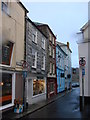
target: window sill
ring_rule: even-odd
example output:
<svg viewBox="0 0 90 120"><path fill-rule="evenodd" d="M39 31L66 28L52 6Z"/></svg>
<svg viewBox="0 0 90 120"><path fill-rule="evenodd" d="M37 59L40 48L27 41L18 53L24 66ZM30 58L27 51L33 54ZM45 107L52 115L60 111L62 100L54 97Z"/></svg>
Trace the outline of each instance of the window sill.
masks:
<svg viewBox="0 0 90 120"><path fill-rule="evenodd" d="M34 66L31 67L34 69L36 69L36 67Z"/></svg>
<svg viewBox="0 0 90 120"><path fill-rule="evenodd" d="M36 95L32 96L32 100L33 99L40 96L45 95L47 93L43 93Z"/></svg>

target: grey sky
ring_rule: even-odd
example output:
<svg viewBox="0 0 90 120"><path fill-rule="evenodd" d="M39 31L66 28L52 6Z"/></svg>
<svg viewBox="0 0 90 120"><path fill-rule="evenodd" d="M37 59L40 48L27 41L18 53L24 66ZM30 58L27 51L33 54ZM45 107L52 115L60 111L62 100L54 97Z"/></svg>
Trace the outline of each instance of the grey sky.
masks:
<svg viewBox="0 0 90 120"><path fill-rule="evenodd" d="M54 33L56 36L57 34L57 39L58 41L66 43L68 40L70 43L70 47L72 51L72 66L74 67L78 67L78 46L76 42L77 41L77 37L76 34L85 23L87 22L88 18L88 3L82 2L64 2L65 3L61 2L44 2L40 3L42 2L23 2L26 7L29 11L29 13L28 15L32 21L40 22L45 23L47 23L50 27Z"/></svg>

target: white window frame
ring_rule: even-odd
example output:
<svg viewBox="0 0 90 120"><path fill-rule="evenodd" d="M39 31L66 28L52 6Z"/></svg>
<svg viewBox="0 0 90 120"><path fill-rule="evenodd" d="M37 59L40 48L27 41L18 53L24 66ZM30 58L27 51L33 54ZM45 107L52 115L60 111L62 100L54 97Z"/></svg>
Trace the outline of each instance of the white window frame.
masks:
<svg viewBox="0 0 90 120"><path fill-rule="evenodd" d="M55 64L53 64L53 76L55 73Z"/></svg>
<svg viewBox="0 0 90 120"><path fill-rule="evenodd" d="M32 41L37 44L37 31L35 29L34 32L32 33ZM33 36L35 36L33 37ZM34 39L33 39L34 38Z"/></svg>
<svg viewBox="0 0 90 120"><path fill-rule="evenodd" d="M42 70L45 70L45 56L41 56L43 57L43 61Z"/></svg>
<svg viewBox="0 0 90 120"><path fill-rule="evenodd" d="M37 66L37 52L33 49L31 49L35 51L35 66L32 65L32 68L36 68ZM33 54L32 53L32 55L33 55Z"/></svg>
<svg viewBox="0 0 90 120"><path fill-rule="evenodd" d="M49 46L49 54L51 57L52 53L52 49L51 51L52 48L50 44Z"/></svg>
<svg viewBox="0 0 90 120"><path fill-rule="evenodd" d="M53 49L53 58L55 58L55 49Z"/></svg>
<svg viewBox="0 0 90 120"><path fill-rule="evenodd" d="M41 41L42 45L42 48L45 49L45 40L42 36L42 43Z"/></svg>
<svg viewBox="0 0 90 120"><path fill-rule="evenodd" d="M53 44L55 44L55 40L53 36Z"/></svg>
<svg viewBox="0 0 90 120"><path fill-rule="evenodd" d="M52 41L51 34L50 32L49 37L50 41Z"/></svg>
<svg viewBox="0 0 90 120"><path fill-rule="evenodd" d="M6 105L0 107L0 110L3 110L10 107L14 106L15 93L15 86L16 74L12 72L4 71L3 72L3 73L7 73L12 74L12 102ZM1 70L0 72L2 72Z"/></svg>
<svg viewBox="0 0 90 120"><path fill-rule="evenodd" d="M15 44L13 41L9 41L13 43L12 53L11 56L10 65L2 64L0 64L0 66L11 67L12 66L13 56Z"/></svg>
<svg viewBox="0 0 90 120"><path fill-rule="evenodd" d="M49 67L50 71L49 73L51 74L52 72L52 63L50 63L50 69Z"/></svg>

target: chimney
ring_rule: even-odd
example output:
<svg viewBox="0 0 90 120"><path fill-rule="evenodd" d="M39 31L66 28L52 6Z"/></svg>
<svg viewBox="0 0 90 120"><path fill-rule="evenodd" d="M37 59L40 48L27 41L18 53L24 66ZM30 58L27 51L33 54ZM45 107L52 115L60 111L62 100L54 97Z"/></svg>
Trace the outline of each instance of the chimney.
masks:
<svg viewBox="0 0 90 120"><path fill-rule="evenodd" d="M67 42L67 46L69 49L69 42Z"/></svg>

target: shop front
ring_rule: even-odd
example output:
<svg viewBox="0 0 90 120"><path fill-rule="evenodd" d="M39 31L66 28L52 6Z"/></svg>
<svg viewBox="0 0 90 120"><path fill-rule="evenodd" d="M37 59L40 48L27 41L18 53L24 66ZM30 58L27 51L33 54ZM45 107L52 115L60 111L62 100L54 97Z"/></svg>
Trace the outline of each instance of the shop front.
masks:
<svg viewBox="0 0 90 120"><path fill-rule="evenodd" d="M3 71L2 74L2 79L0 81L0 110L6 109L13 106L14 105L15 93L15 73L11 72L7 71L9 72Z"/></svg>
<svg viewBox="0 0 90 120"><path fill-rule="evenodd" d="M50 78L52 79L48 78L47 81L47 94L48 96L46 97L50 98L55 95L56 95L57 91L56 93L57 89L56 82L56 78Z"/></svg>
<svg viewBox="0 0 90 120"><path fill-rule="evenodd" d="M38 102L46 99L46 79L44 78L39 79L41 78L31 78L33 79L28 79L27 82L27 86L29 86L25 88L27 88L27 100L28 104L29 104L37 103Z"/></svg>

